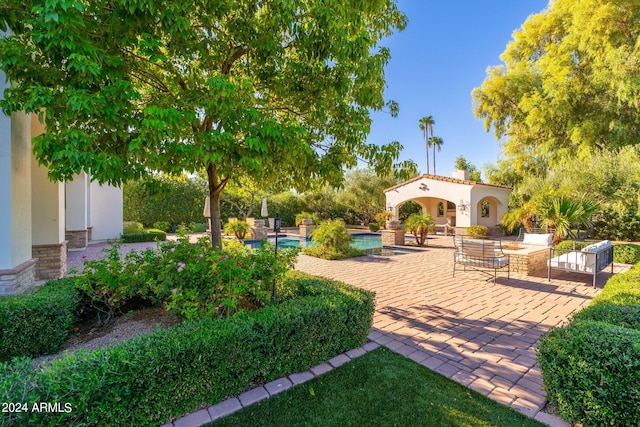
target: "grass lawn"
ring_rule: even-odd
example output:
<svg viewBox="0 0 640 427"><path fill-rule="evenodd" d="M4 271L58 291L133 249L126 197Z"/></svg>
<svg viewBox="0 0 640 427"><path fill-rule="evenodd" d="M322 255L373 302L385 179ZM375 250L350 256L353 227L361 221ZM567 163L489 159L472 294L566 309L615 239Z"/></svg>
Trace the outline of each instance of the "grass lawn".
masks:
<svg viewBox="0 0 640 427"><path fill-rule="evenodd" d="M519 413L385 348L381 347L332 371L222 419L208 424L208 426L448 426L542 426L544 425Z"/></svg>

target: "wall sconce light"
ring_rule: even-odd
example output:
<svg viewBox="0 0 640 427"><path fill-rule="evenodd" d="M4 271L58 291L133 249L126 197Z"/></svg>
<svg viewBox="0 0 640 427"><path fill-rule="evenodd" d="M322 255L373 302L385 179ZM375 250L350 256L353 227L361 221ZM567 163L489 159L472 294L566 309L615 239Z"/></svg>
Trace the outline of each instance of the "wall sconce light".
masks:
<svg viewBox="0 0 640 427"><path fill-rule="evenodd" d="M419 189L423 191L428 191L429 189L427 185L425 184L427 183L421 183Z"/></svg>
<svg viewBox="0 0 640 427"><path fill-rule="evenodd" d="M464 200L460 200L460 202L458 205L458 210L462 212L466 211L469 209L469 205L467 204L465 204Z"/></svg>

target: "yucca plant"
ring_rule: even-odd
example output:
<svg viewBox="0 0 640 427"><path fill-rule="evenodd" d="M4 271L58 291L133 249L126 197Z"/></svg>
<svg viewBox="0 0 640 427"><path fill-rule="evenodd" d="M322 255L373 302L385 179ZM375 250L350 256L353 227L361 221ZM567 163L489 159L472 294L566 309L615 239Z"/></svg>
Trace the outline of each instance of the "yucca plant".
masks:
<svg viewBox="0 0 640 427"><path fill-rule="evenodd" d="M432 216L427 213L418 213L412 215L406 220L405 224L405 228L413 234L417 244L422 246L427 239L428 232L435 232L435 223Z"/></svg>

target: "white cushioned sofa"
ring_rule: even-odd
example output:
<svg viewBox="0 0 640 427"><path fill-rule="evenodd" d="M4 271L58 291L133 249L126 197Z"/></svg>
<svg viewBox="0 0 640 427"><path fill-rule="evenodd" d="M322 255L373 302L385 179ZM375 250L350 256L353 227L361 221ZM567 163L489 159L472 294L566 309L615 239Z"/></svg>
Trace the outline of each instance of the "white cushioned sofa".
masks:
<svg viewBox="0 0 640 427"><path fill-rule="evenodd" d="M611 265L611 271L613 274L613 246L609 240L604 240L599 242L590 244L581 249L576 249L574 244L574 249L550 249L550 258L548 261L548 280L551 281L551 270L553 269L581 273L592 274L593 287L595 287L597 273L603 270L609 265Z"/></svg>

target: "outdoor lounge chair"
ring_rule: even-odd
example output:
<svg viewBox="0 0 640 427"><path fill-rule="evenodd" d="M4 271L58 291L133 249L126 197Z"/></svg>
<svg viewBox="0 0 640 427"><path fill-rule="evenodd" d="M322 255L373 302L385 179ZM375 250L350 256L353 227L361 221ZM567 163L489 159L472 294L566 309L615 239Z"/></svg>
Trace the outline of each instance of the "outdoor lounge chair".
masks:
<svg viewBox="0 0 640 427"><path fill-rule="evenodd" d="M503 253L500 241L485 239L474 239L463 236L455 236L454 241L455 247L454 258L453 277L455 277L457 266L462 265L465 272L468 266L470 269L482 272L490 276L495 283L498 270L507 269L507 278L509 278L509 255ZM490 273L493 269L493 274Z"/></svg>

